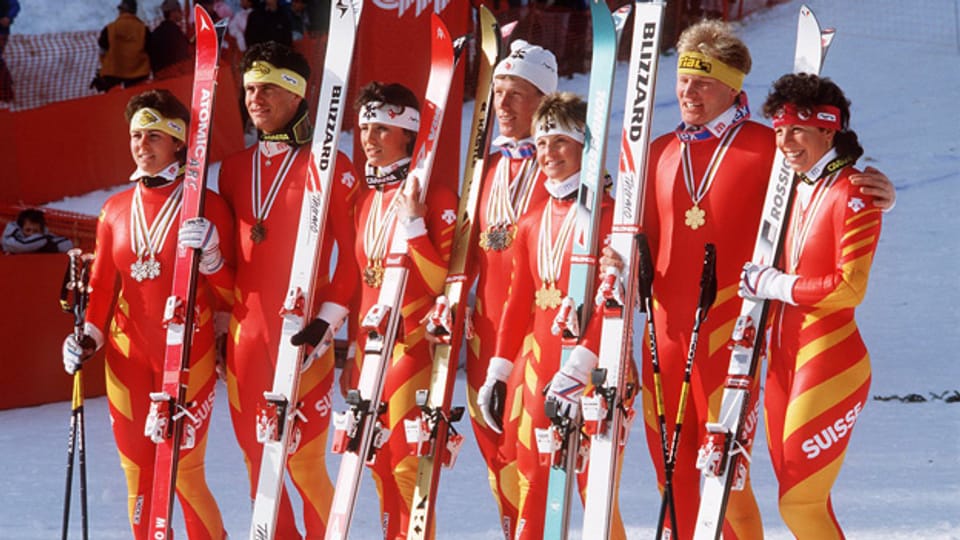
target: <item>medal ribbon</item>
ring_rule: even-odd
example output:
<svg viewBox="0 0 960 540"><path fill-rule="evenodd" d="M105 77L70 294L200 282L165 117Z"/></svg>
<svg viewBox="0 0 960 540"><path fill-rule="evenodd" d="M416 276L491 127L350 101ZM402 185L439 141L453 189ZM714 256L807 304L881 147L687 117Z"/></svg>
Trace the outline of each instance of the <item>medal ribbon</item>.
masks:
<svg viewBox="0 0 960 540"><path fill-rule="evenodd" d="M513 225L526 210L531 198L534 184L540 170L533 159L525 159L520 165L516 175L510 178L510 171L511 160L503 157L498 164L494 175L490 198L485 214L488 223L488 227L493 228Z"/></svg>
<svg viewBox="0 0 960 540"><path fill-rule="evenodd" d="M141 184L135 186L131 206L131 249L140 261L147 254L152 260L160 250L172 226L175 217L179 215L182 205L183 183L178 184L167 197L152 223L148 224L142 199Z"/></svg>
<svg viewBox="0 0 960 540"><path fill-rule="evenodd" d="M805 174L814 180L805 179L803 184L797 184L797 203L791 223L791 233L792 243L787 267L790 273L794 275L799 264L800 255L806 242L812 225L829 190L836 182L842 169L856 160L846 157L836 157L836 150L832 149Z"/></svg>
<svg viewBox="0 0 960 540"><path fill-rule="evenodd" d="M710 188L718 172L724 157L743 124L741 123L724 133L708 164L707 168L699 185L695 184L692 161L688 142L684 141L680 143L682 168L686 188L695 206L703 199Z"/></svg>
<svg viewBox="0 0 960 540"><path fill-rule="evenodd" d="M382 208L383 190L375 190L373 202L364 227L364 251L369 265L374 262L382 260L386 252L388 232L393 228L399 208L400 190L404 188L402 186L395 190L394 195L386 209Z"/></svg>
<svg viewBox="0 0 960 540"><path fill-rule="evenodd" d="M254 173L252 181L252 208L257 223L261 223L267 219L283 182L301 148L288 149L278 170L273 179L266 195L266 200L262 199L261 172L261 149L259 143L253 154L253 169Z"/></svg>
<svg viewBox="0 0 960 540"><path fill-rule="evenodd" d="M572 203L558 231L556 240L551 243L552 225L552 215L554 207L554 199L550 198L543 212L538 240L537 262L538 274L544 284L555 284L560 276L564 250L574 228L577 205Z"/></svg>

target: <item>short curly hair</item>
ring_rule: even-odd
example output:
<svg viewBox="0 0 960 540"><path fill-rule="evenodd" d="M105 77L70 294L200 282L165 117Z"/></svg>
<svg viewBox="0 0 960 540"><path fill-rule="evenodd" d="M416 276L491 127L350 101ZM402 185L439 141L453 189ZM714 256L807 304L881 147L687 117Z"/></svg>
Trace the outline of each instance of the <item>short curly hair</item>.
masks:
<svg viewBox="0 0 960 540"><path fill-rule="evenodd" d="M290 47L274 41L268 41L252 45L243 55L240 68L241 73L246 73L255 61L265 61L278 68L291 70L302 76L305 80L309 80L311 71L309 63L304 56Z"/></svg>
<svg viewBox="0 0 960 540"><path fill-rule="evenodd" d="M863 154L863 149L859 143L856 133L849 129L850 115L850 103L840 87L830 79L811 74L795 74L791 73L783 76L773 83L772 87L763 105L763 115L771 119L786 103L791 103L800 108L810 108L820 105L829 105L837 107L840 111L841 129L834 135L834 146L839 156L857 159Z"/></svg>

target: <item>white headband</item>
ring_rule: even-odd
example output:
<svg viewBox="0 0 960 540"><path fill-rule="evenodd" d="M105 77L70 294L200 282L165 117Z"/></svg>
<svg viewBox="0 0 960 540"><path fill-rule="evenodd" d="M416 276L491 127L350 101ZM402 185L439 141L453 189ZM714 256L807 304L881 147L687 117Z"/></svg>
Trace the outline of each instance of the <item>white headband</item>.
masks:
<svg viewBox="0 0 960 540"><path fill-rule="evenodd" d="M399 127L414 132L418 131L420 122L419 113L416 109L399 105L395 105L378 101L372 101L364 104L359 114L359 125L375 123Z"/></svg>
<svg viewBox="0 0 960 540"><path fill-rule="evenodd" d="M559 135L564 135L576 141L582 145L585 141L585 129L577 126L572 126L572 129L565 126L552 117L548 117L537 123L534 138L537 142L541 137Z"/></svg>

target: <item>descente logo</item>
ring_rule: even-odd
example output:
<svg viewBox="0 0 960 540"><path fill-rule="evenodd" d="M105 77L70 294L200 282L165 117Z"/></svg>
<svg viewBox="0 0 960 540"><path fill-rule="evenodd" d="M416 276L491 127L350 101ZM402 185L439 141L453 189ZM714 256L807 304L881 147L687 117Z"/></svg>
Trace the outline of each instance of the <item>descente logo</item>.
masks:
<svg viewBox="0 0 960 540"><path fill-rule="evenodd" d="M842 417L838 418L830 425L823 429L818 433L802 442L801 449L806 453L807 459L814 459L820 455L822 451L827 450L842 439L848 436L853 427L862 408L862 402L857 402L855 406L846 412Z"/></svg>
<svg viewBox="0 0 960 540"><path fill-rule="evenodd" d="M374 5L384 10L397 10L397 17L402 17L406 11L412 7L415 8L414 16L418 17L428 8L432 5L434 13L439 14L448 6L451 0L373 0Z"/></svg>

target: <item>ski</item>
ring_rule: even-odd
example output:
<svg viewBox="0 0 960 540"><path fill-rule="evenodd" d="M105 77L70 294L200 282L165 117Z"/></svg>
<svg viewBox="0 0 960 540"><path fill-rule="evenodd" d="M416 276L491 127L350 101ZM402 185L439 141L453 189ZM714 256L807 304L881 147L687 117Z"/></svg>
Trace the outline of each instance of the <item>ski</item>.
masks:
<svg viewBox="0 0 960 540"><path fill-rule="evenodd" d="M596 388L594 395L582 397L584 428L590 436L589 467L584 505L583 530L602 538L610 538L613 506L619 472L618 455L625 444L633 412L626 404L637 390L627 386L627 375L632 362L634 313L632 300L637 294L638 252L636 240L643 219L643 201L648 149L651 132L659 54L665 4L661 2L638 2L634 4L634 21L621 142L617 191L609 246L622 255L624 266L622 272L622 295L613 294L621 286L613 282L603 289L603 318L598 367L592 376ZM642 311L640 317L644 319L646 312Z"/></svg>
<svg viewBox="0 0 960 540"><path fill-rule="evenodd" d="M151 407L144 433L157 443L148 535L153 540L163 540L171 537L173 505L178 463L181 447L192 447L193 438L189 433L185 436L184 418L189 416L186 393L189 376L189 361L195 322L195 305L200 254L198 250L178 248L174 265L172 291L166 302L163 318L167 333L163 372L160 391L150 393ZM195 9L196 53L187 154L183 183L183 194L180 224L189 219L202 216L207 173L208 145L212 122L217 81L220 39L226 28L226 21L215 25L206 11L198 5Z"/></svg>
<svg viewBox="0 0 960 540"><path fill-rule="evenodd" d="M387 437L387 431L377 419L384 406L381 400L387 369L392 355L401 315L400 310L408 276L406 239L403 234L394 234L385 261L385 271L377 302L365 315L359 329L367 334L358 387L349 391L346 399L349 409L334 415L333 451L342 454L325 539L330 540L347 538L357 499L361 476L365 463L374 459L376 450ZM425 100L420 112L421 126L415 144L410 175L420 179L422 198L427 193L439 135L457 57L462 43L455 46L444 23L436 14L431 14L431 65Z"/></svg>
<svg viewBox="0 0 960 540"><path fill-rule="evenodd" d="M486 6L479 6L480 51L473 117L468 146L470 150L465 163L457 221L443 296L445 302L439 301L433 313L434 324L427 326L439 340L434 346L430 388L417 392L417 402L422 411L421 419L405 421L405 432L413 453L419 457L416 486L414 490L407 539L432 539L438 484L442 467L452 467L463 440L452 424L462 417L463 407L451 407L458 362L461 350L469 284L467 280L468 266L477 235L476 216L491 137L493 71L502 54L501 33L496 19Z"/></svg>
<svg viewBox="0 0 960 540"><path fill-rule="evenodd" d="M266 406L258 420L257 433L263 448L249 534L250 540L274 539L287 459L296 449L298 422L308 420L300 409L299 396L300 377L306 354L304 347L291 344L291 337L302 329L316 312L314 288L319 268L325 227L333 184L342 119L347 107L348 84L360 15L360 4L355 8L352 0L339 0L330 4L329 44L324 58L324 75L319 97L311 154L314 167L308 167L295 246L291 264L288 290L280 314L282 318L281 334L272 387L264 393Z"/></svg>
<svg viewBox="0 0 960 540"><path fill-rule="evenodd" d="M768 316L770 301L743 300L731 341L731 356L717 423L707 423L707 435L699 452L697 466L702 472L703 485L694 538L700 540L720 538L726 507L731 490L743 489L748 469L740 459L748 459L753 440L754 429L745 429L749 415L755 414L749 405L754 382L759 373L761 356L764 347L763 334ZM782 251L788 217L791 211L795 175L778 149L775 156L752 259L754 263L776 265ZM794 71L818 74L834 34L832 29L822 31L812 11L804 4L799 11Z"/></svg>
<svg viewBox="0 0 960 540"><path fill-rule="evenodd" d="M571 309L580 329L586 329L592 311L587 305L593 299L601 207L605 178L603 167L616 61L618 36L632 7L628 4L612 15L604 0L591 0L590 7L592 22L593 44L587 102L587 136L583 150L576 218L573 235L567 295L560 309ZM541 464L550 467L544 526L544 539L565 539L569 526L569 508L577 473L583 471L586 464L585 446L581 447L582 434L578 410L569 417L560 413L556 400L546 400L545 411L553 424L545 429L535 429ZM561 335L562 345L560 366L564 365L581 337L569 326Z"/></svg>

